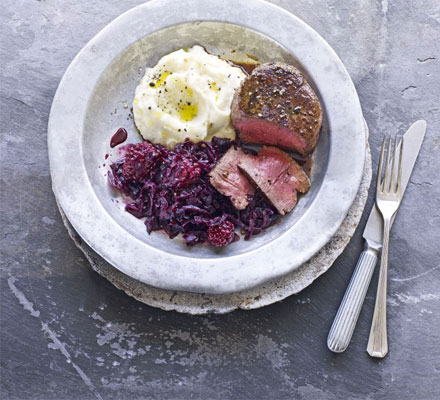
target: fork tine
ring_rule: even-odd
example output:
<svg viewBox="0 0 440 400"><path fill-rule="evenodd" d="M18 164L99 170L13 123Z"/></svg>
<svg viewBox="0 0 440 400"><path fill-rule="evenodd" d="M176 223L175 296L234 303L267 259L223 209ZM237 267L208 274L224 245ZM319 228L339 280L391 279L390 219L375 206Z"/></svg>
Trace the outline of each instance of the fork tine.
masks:
<svg viewBox="0 0 440 400"><path fill-rule="evenodd" d="M396 192L400 194L401 192L401 182L402 168L403 152L404 142L404 138L402 135L400 142L400 151L399 158L398 173L396 189Z"/></svg>
<svg viewBox="0 0 440 400"><path fill-rule="evenodd" d="M381 185L382 169L383 165L384 157L385 146L386 136L384 136L381 148L380 156L379 161L378 171L377 176L377 182L376 191L379 192L381 191Z"/></svg>
<svg viewBox="0 0 440 400"><path fill-rule="evenodd" d="M398 142L398 136L396 135L394 142L393 156L392 161L391 172L391 176L390 191L395 192L397 191L397 179L395 167L396 167L396 161Z"/></svg>
<svg viewBox="0 0 440 400"><path fill-rule="evenodd" d="M383 187L383 191L385 192L389 192L390 190L390 180L391 182L390 170L389 165L391 152L392 142L391 135L388 140L388 144L386 160L385 165L385 174Z"/></svg>

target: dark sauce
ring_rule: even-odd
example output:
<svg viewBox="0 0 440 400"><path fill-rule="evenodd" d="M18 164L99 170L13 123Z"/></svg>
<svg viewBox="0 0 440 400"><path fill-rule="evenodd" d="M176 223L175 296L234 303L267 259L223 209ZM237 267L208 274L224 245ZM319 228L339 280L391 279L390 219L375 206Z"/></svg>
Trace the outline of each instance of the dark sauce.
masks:
<svg viewBox="0 0 440 400"><path fill-rule="evenodd" d="M257 63L251 63L245 62L231 61L233 64L234 65L240 68L246 75L250 75L255 68L260 65Z"/></svg>
<svg viewBox="0 0 440 400"><path fill-rule="evenodd" d="M123 128L119 128L116 132L112 137L110 143L110 147L113 148L118 145L122 143L126 140L128 135L126 130Z"/></svg>
<svg viewBox="0 0 440 400"><path fill-rule="evenodd" d="M310 178L311 174L311 170L313 165L313 162L312 155L311 155L307 157L304 166L303 164L303 169L309 178Z"/></svg>
<svg viewBox="0 0 440 400"><path fill-rule="evenodd" d="M308 177L310 178L311 174L311 170L313 165L313 162L312 155L310 155L304 158L296 158L294 155L295 160L302 168Z"/></svg>

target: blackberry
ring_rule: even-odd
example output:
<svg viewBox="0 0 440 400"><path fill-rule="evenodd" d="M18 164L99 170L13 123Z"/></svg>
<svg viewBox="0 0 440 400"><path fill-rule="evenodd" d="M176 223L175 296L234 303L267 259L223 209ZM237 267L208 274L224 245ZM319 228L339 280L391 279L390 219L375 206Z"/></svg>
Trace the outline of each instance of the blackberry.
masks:
<svg viewBox="0 0 440 400"><path fill-rule="evenodd" d="M212 224L208 227L207 237L210 244L216 247L222 247L227 245L233 241L234 237L235 225L231 222L226 220L221 222Z"/></svg>
<svg viewBox="0 0 440 400"><path fill-rule="evenodd" d="M164 172L162 177L162 181L165 186L175 189L175 190L187 188L197 183L201 175L202 171L197 161L193 161L180 155L181 154L176 154L175 158L171 164Z"/></svg>
<svg viewBox="0 0 440 400"><path fill-rule="evenodd" d="M160 151L150 143L145 141L137 144L130 144L126 146L126 150L122 173L126 180L135 181L141 180L148 176L148 175L155 166L161 155Z"/></svg>

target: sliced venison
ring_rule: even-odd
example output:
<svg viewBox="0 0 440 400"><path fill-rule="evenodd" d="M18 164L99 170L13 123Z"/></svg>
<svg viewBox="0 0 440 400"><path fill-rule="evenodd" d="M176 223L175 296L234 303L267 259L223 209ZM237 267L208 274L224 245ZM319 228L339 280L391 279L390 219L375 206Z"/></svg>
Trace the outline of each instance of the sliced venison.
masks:
<svg viewBox="0 0 440 400"><path fill-rule="evenodd" d="M247 155L238 163L238 167L263 193L266 196L281 215L291 211L297 203L297 192L306 193L310 187L310 181L303 169L285 152L275 147L263 147L260 151L257 156Z"/></svg>
<svg viewBox="0 0 440 400"><path fill-rule="evenodd" d="M248 156L239 148L231 147L224 155L210 173L209 175L211 184L222 194L230 198L231 202L237 210L242 210L246 208L249 203L250 199L255 193L255 188L243 174L238 169L237 165L242 159Z"/></svg>

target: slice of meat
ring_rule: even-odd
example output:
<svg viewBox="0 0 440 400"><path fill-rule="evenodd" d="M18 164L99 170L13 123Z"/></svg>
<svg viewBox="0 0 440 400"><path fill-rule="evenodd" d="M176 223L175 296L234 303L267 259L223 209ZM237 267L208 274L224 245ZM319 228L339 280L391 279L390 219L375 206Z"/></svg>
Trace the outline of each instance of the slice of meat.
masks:
<svg viewBox="0 0 440 400"><path fill-rule="evenodd" d="M232 146L224 155L217 164L211 171L209 175L211 184L222 194L229 197L234 207L238 210L242 210L246 208L249 203L249 200L255 192L255 188L243 174L239 171L237 166L240 160L248 156L240 148L236 149Z"/></svg>
<svg viewBox="0 0 440 400"><path fill-rule="evenodd" d="M252 74L246 77L235 93L231 107L231 119L234 126L239 132L239 136L242 142L249 143L272 145L296 152L304 156L309 155L315 149L319 136L322 120L322 110L318 98L299 70L287 64L281 63L269 63L261 65L253 70Z"/></svg>
<svg viewBox="0 0 440 400"><path fill-rule="evenodd" d="M303 169L285 152L275 147L263 147L260 151L257 156L247 155L239 162L238 167L264 194L278 211L282 215L292 210L297 202L297 191L304 193L308 191L310 187L310 181Z"/></svg>

